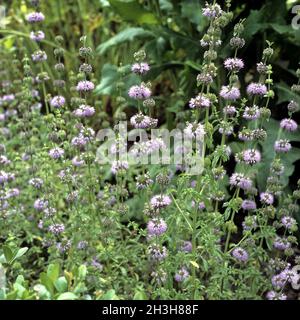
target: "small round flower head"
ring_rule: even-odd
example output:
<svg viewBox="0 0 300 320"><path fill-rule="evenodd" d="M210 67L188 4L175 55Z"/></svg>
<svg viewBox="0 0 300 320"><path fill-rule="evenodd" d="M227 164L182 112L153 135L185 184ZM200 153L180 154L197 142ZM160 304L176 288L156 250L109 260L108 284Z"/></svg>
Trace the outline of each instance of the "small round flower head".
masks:
<svg viewBox="0 0 300 320"><path fill-rule="evenodd" d="M62 157L63 157L64 153L64 150L62 148L56 147L52 149L49 152L49 156L53 159L58 159Z"/></svg>
<svg viewBox="0 0 300 320"><path fill-rule="evenodd" d="M70 240L65 240L61 242L58 242L56 245L56 246L60 253L64 253L68 251L71 247L72 244Z"/></svg>
<svg viewBox="0 0 300 320"><path fill-rule="evenodd" d="M73 138L71 142L72 145L79 148L80 149L82 149L88 142L89 141L88 138L87 138L81 134L79 134L79 135Z"/></svg>
<svg viewBox="0 0 300 320"><path fill-rule="evenodd" d="M80 92L88 92L94 90L94 86L93 82L86 80L82 80L84 81L79 81L76 87L76 90Z"/></svg>
<svg viewBox="0 0 300 320"><path fill-rule="evenodd" d="M165 195L156 195L151 198L150 203L151 207L155 209L160 209L169 206L171 203L172 202L169 196Z"/></svg>
<svg viewBox="0 0 300 320"><path fill-rule="evenodd" d="M289 151L292 147L289 141L285 139L282 139L275 141L274 146L275 151L279 153L279 152L281 153L285 153Z"/></svg>
<svg viewBox="0 0 300 320"><path fill-rule="evenodd" d="M213 82L213 80L212 76L208 73L202 73L197 75L197 83L200 84L209 84Z"/></svg>
<svg viewBox="0 0 300 320"><path fill-rule="evenodd" d="M224 114L230 117L235 115L237 112L236 108L233 106L227 105L229 106L226 106L223 110Z"/></svg>
<svg viewBox="0 0 300 320"><path fill-rule="evenodd" d="M236 100L240 98L240 90L237 88L236 87L222 86L220 93L220 96L226 100Z"/></svg>
<svg viewBox="0 0 300 320"><path fill-rule="evenodd" d="M262 192L260 195L260 199L261 203L268 205L272 205L274 201L274 196L269 192Z"/></svg>
<svg viewBox="0 0 300 320"><path fill-rule="evenodd" d="M11 162L6 156L2 155L0 155L0 164L3 165L9 165Z"/></svg>
<svg viewBox="0 0 300 320"><path fill-rule="evenodd" d="M248 260L249 256L246 250L240 247L238 247L232 250L232 256L237 260L242 262L246 262Z"/></svg>
<svg viewBox="0 0 300 320"><path fill-rule="evenodd" d="M85 165L85 163L84 159L80 158L80 156L75 156L72 160L72 165L76 167L81 167Z"/></svg>
<svg viewBox="0 0 300 320"><path fill-rule="evenodd" d="M225 134L223 135L230 136L232 133L233 135L233 126L229 125L231 124L227 122L223 122L220 124L220 128L218 130L220 134Z"/></svg>
<svg viewBox="0 0 300 320"><path fill-rule="evenodd" d="M45 216L45 218L50 218L54 216L55 216L56 212L57 212L55 208L50 207L46 207L43 211Z"/></svg>
<svg viewBox="0 0 300 320"><path fill-rule="evenodd" d="M116 160L114 161L113 162L111 168L111 172L116 175L117 174L124 171L127 171L129 167L129 165L127 161Z"/></svg>
<svg viewBox="0 0 300 320"><path fill-rule="evenodd" d="M154 128L157 126L158 120L142 114L143 113L139 113L131 117L130 121L131 125L135 128L143 129Z"/></svg>
<svg viewBox="0 0 300 320"><path fill-rule="evenodd" d="M87 248L88 244L89 243L85 240L82 240L78 242L77 247L78 250L83 250Z"/></svg>
<svg viewBox="0 0 300 320"><path fill-rule="evenodd" d="M85 118L92 117L95 113L95 108L91 106L87 105L81 105L72 113L76 116L80 118Z"/></svg>
<svg viewBox="0 0 300 320"><path fill-rule="evenodd" d="M49 203L48 200L40 199L36 199L34 203L34 208L38 211L42 211L47 208Z"/></svg>
<svg viewBox="0 0 300 320"><path fill-rule="evenodd" d="M157 244L153 244L148 247L148 254L151 260L157 261L161 261L165 259L167 256L167 250L165 246L155 245Z"/></svg>
<svg viewBox="0 0 300 320"><path fill-rule="evenodd" d="M242 209L247 211L254 210L257 208L256 205L255 201L251 200L243 200L242 205Z"/></svg>
<svg viewBox="0 0 300 320"><path fill-rule="evenodd" d="M192 245L191 241L184 241L181 245L180 247L180 251L187 252L191 252L192 250Z"/></svg>
<svg viewBox="0 0 300 320"><path fill-rule="evenodd" d="M252 141L254 139L252 130L244 129L238 133L238 138L242 141Z"/></svg>
<svg viewBox="0 0 300 320"><path fill-rule="evenodd" d="M244 151L243 152L243 159L246 163L251 165L259 163L261 160L261 155L259 151L254 149L248 149Z"/></svg>
<svg viewBox="0 0 300 320"><path fill-rule="evenodd" d="M261 62L260 62L258 63L257 64L257 72L261 74L265 74L268 69L267 65L265 63Z"/></svg>
<svg viewBox="0 0 300 320"><path fill-rule="evenodd" d="M59 108L63 106L64 106L65 102L66 102L64 97L62 96L55 96L51 99L50 104L51 106L55 108Z"/></svg>
<svg viewBox="0 0 300 320"><path fill-rule="evenodd" d="M104 270L103 269L103 265L99 262L97 258L93 258L91 262L91 264L92 266L100 271Z"/></svg>
<svg viewBox="0 0 300 320"><path fill-rule="evenodd" d="M227 70L232 71L237 71L243 68L244 67L244 63L242 59L236 58L227 58L224 62L224 66Z"/></svg>
<svg viewBox="0 0 300 320"><path fill-rule="evenodd" d="M250 179L243 174L241 173L233 173L231 177L230 178L230 185L238 187L244 190L247 190L251 188L252 187L252 183L251 179Z"/></svg>
<svg viewBox="0 0 300 320"><path fill-rule="evenodd" d="M39 189L43 186L43 182L44 183L42 179L38 178L33 178L29 180L29 184L33 186L34 188Z"/></svg>
<svg viewBox="0 0 300 320"><path fill-rule="evenodd" d="M92 73L93 69L91 65L86 63L82 63L84 64L81 64L79 68L79 72L90 74L88 73Z"/></svg>
<svg viewBox="0 0 300 320"><path fill-rule="evenodd" d="M176 273L174 278L176 282L182 282L186 280L187 278L188 280L189 275L190 275L188 271L185 267L183 267Z"/></svg>
<svg viewBox="0 0 300 320"><path fill-rule="evenodd" d="M273 247L278 250L283 251L291 247L291 244L286 238L276 237L273 243Z"/></svg>
<svg viewBox="0 0 300 320"><path fill-rule="evenodd" d="M258 83L252 83L247 86L247 91L248 95L255 95L262 96L266 94L267 92L267 88L264 84Z"/></svg>
<svg viewBox="0 0 300 320"><path fill-rule="evenodd" d="M26 20L31 23L35 23L44 21L45 19L45 17L43 13L39 12L31 12L33 13L29 13L26 17Z"/></svg>
<svg viewBox="0 0 300 320"><path fill-rule="evenodd" d="M162 270L157 270L159 271L153 271L151 274L151 276L155 282L159 285L160 285L164 284L167 280L167 274L166 272Z"/></svg>
<svg viewBox="0 0 300 320"><path fill-rule="evenodd" d="M167 228L167 224L166 223L163 219L159 218L154 218L148 222L147 227L148 235L151 236L157 236L161 235L166 232Z"/></svg>
<svg viewBox="0 0 300 320"><path fill-rule="evenodd" d="M30 39L34 41L39 42L45 39L45 35L44 32L39 30L40 31L32 31L30 34Z"/></svg>
<svg viewBox="0 0 300 320"><path fill-rule="evenodd" d="M299 108L299 104L296 102L292 100L288 105L287 108L289 112L297 112Z"/></svg>
<svg viewBox="0 0 300 320"><path fill-rule="evenodd" d="M143 101L143 106L146 108L151 108L155 107L156 104L154 99L150 98Z"/></svg>
<svg viewBox="0 0 300 320"><path fill-rule="evenodd" d="M38 62L45 61L47 60L47 56L46 52L45 52L41 50L38 50L36 51L31 55L33 63L34 62Z"/></svg>
<svg viewBox="0 0 300 320"><path fill-rule="evenodd" d="M269 300L287 300L287 296L284 294L280 292L276 292L272 290L273 291L268 291L266 295L266 298Z"/></svg>
<svg viewBox="0 0 300 320"><path fill-rule="evenodd" d="M278 274L273 276L271 282L272 280L272 284L275 289L279 290L283 288L287 283L287 279L285 273L282 272Z"/></svg>
<svg viewBox="0 0 300 320"><path fill-rule="evenodd" d="M150 97L151 95L151 91L148 87L143 84L139 85L135 85L130 88L128 92L129 97L133 99L140 100L146 99Z"/></svg>
<svg viewBox="0 0 300 320"><path fill-rule="evenodd" d="M134 73L142 75L147 73L150 69L149 64L144 62L140 62L142 63L134 63L131 68L131 71Z"/></svg>
<svg viewBox="0 0 300 320"><path fill-rule="evenodd" d="M259 118L260 116L260 111L258 107L259 106L254 105L253 107L246 107L243 114L243 118L247 120L255 120Z"/></svg>
<svg viewBox="0 0 300 320"><path fill-rule="evenodd" d="M281 119L280 126L281 128L286 130L287 131L292 132L297 130L298 126L296 122L294 120L290 119L283 119L282 121Z"/></svg>
<svg viewBox="0 0 300 320"><path fill-rule="evenodd" d="M201 139L203 138L205 134L205 130L203 125L199 123L195 122L191 123L187 123L187 125L185 129L184 128L184 133L187 137L192 138Z"/></svg>
<svg viewBox="0 0 300 320"><path fill-rule="evenodd" d="M210 18L214 18L220 16L222 13L223 12L220 6L221 5L215 4L211 5L207 3L205 4L205 8L202 9L202 14L207 17Z"/></svg>
<svg viewBox="0 0 300 320"><path fill-rule="evenodd" d="M49 231L50 232L54 234L55 235L57 235L63 232L64 232L65 228L63 224L60 224L56 223L51 225L50 225L48 229Z"/></svg>
<svg viewBox="0 0 300 320"><path fill-rule="evenodd" d="M253 136L253 138L257 140L264 141L267 137L267 133L264 129L256 128L258 129L254 129L252 132Z"/></svg>
<svg viewBox="0 0 300 320"><path fill-rule="evenodd" d="M189 107L194 109L195 108L208 108L210 105L210 100L203 95L201 94L200 94L194 98L190 99L189 103Z"/></svg>
<svg viewBox="0 0 300 320"><path fill-rule="evenodd" d="M293 228L296 224L296 220L293 218L289 216L284 216L281 218L281 222L284 227L288 229L289 229Z"/></svg>
<svg viewBox="0 0 300 320"><path fill-rule="evenodd" d="M245 219L242 224L244 232L245 231L247 231L257 228L257 220L256 216L246 216Z"/></svg>
<svg viewBox="0 0 300 320"><path fill-rule="evenodd" d="M150 178L149 174L145 173L147 174L140 175L136 177L136 185L137 189L141 190L146 188L150 186L153 182L154 181Z"/></svg>

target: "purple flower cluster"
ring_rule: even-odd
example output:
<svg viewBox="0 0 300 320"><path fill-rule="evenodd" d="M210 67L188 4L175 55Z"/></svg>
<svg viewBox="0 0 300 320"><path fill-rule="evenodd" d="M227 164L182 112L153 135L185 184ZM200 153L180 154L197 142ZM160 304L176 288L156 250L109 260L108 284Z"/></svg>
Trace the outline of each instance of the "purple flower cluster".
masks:
<svg viewBox="0 0 300 320"><path fill-rule="evenodd" d="M237 260L241 262L246 262L249 258L249 256L246 250L240 247L239 247L232 249L232 256Z"/></svg>
<svg viewBox="0 0 300 320"><path fill-rule="evenodd" d="M45 39L45 35L43 31L39 30L40 31L32 31L30 34L30 39L34 41L39 42Z"/></svg>
<svg viewBox="0 0 300 320"><path fill-rule="evenodd" d="M247 86L247 93L250 95L255 95L262 96L266 94L267 92L267 88L264 84L258 83L252 83Z"/></svg>
<svg viewBox="0 0 300 320"><path fill-rule="evenodd" d="M79 81L76 87L76 90L79 92L88 92L93 91L95 87L93 83L93 82L86 80L81 80L83 81Z"/></svg>
<svg viewBox="0 0 300 320"><path fill-rule="evenodd" d="M150 69L150 67L148 63L142 62L140 63L134 63L131 68L131 71L134 73L142 75L146 74Z"/></svg>
<svg viewBox="0 0 300 320"><path fill-rule="evenodd" d="M26 17L26 20L31 23L35 23L44 21L45 19L45 17L43 13L39 12L31 12L33 13L29 13Z"/></svg>
<svg viewBox="0 0 300 320"><path fill-rule="evenodd" d="M231 186L239 187L240 188L244 190L247 190L251 188L252 187L252 183L251 179L245 176L244 174L240 173L233 173L231 177L230 176L230 181L229 181Z"/></svg>
<svg viewBox="0 0 300 320"><path fill-rule="evenodd" d="M130 88L128 92L129 97L133 99L140 100L146 99L150 97L151 95L151 91L146 85L142 84L140 85L135 85Z"/></svg>
<svg viewBox="0 0 300 320"><path fill-rule="evenodd" d="M161 235L166 232L167 228L167 225L165 221L161 218L154 218L148 222L147 227L148 234L150 237L153 236L157 236Z"/></svg>
<svg viewBox="0 0 300 320"><path fill-rule="evenodd" d="M280 139L280 140L275 141L274 146L275 151L279 153L286 153L290 151L292 147L290 142L288 140L284 139Z"/></svg>
<svg viewBox="0 0 300 320"><path fill-rule="evenodd" d="M287 131L292 132L297 130L298 126L296 122L294 120L290 119L283 119L282 121L281 119L280 126L281 128L286 130Z"/></svg>
<svg viewBox="0 0 300 320"><path fill-rule="evenodd" d="M260 162L261 160L261 153L257 150L253 149L250 149L243 151L243 160L248 164L253 165Z"/></svg>
<svg viewBox="0 0 300 320"><path fill-rule="evenodd" d="M209 108L211 103L209 99L202 94L200 94L193 98L189 101L189 107L193 109L196 108Z"/></svg>
<svg viewBox="0 0 300 320"><path fill-rule="evenodd" d="M41 50L38 50L34 52L31 57L32 57L32 61L35 62L40 62L45 61L47 60L47 56L46 52Z"/></svg>
<svg viewBox="0 0 300 320"><path fill-rule="evenodd" d="M56 160L62 157L63 157L64 153L64 150L62 148L56 147L54 148L49 151L49 155L51 158Z"/></svg>
<svg viewBox="0 0 300 320"><path fill-rule="evenodd" d="M237 71L243 68L244 68L244 63L242 59L236 58L227 58L224 62L224 66L227 70L232 71Z"/></svg>
<svg viewBox="0 0 300 320"><path fill-rule="evenodd" d="M164 208L170 205L172 201L171 200L169 196L165 195L156 195L151 198L150 203L151 207L155 209L159 209Z"/></svg>
<svg viewBox="0 0 300 320"><path fill-rule="evenodd" d="M87 105L81 105L75 110L74 110L73 114L77 117L81 118L85 118L92 117L95 113L95 108L91 106Z"/></svg>
<svg viewBox="0 0 300 320"><path fill-rule="evenodd" d="M66 101L64 97L62 96L54 96L50 101L50 105L55 108L58 108L63 107Z"/></svg>
<svg viewBox="0 0 300 320"><path fill-rule="evenodd" d="M190 275L188 271L185 267L183 267L175 274L174 278L176 282L183 282L188 279Z"/></svg>
<svg viewBox="0 0 300 320"><path fill-rule="evenodd" d="M114 160L116 161L113 161L111 168L111 172L116 175L118 173L121 171L125 171L128 170L129 166L128 162L126 161L118 160Z"/></svg>
<svg viewBox="0 0 300 320"><path fill-rule="evenodd" d="M220 93L220 96L226 100L236 100L240 98L240 90L236 87L222 86Z"/></svg>
<svg viewBox="0 0 300 320"><path fill-rule="evenodd" d="M131 125L135 128L144 129L154 128L157 126L158 120L145 115L141 113L139 113L131 117L130 121Z"/></svg>

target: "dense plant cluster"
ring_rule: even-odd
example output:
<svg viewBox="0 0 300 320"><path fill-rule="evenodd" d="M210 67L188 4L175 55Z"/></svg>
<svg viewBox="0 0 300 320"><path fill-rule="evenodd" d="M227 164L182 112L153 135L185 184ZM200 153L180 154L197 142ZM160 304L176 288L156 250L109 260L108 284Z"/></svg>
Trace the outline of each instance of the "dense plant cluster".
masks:
<svg viewBox="0 0 300 320"><path fill-rule="evenodd" d="M110 4L125 21L135 21L129 10L137 10L136 23L150 26L148 31L136 26L128 27L130 36L123 30L116 35L107 35L107 41L99 43L88 23L95 24L98 17L87 18L85 1L78 1L83 23L77 40L70 29L47 25L47 5L37 0L26 3L22 1L20 15L9 17L25 25L24 32L3 28L0 53L0 299L263 299L276 300L297 299L300 262L297 227L299 215L300 181L295 173L294 164L300 157L300 151L295 143L300 140L296 117L299 109L300 69L291 71L294 83L278 82L274 57L278 50L275 42L266 39L254 67L242 55L249 40L249 18L236 20L236 13L230 0L221 5L216 2L182 1L181 6L184 18L197 25L196 41L176 31L177 22L170 18L162 28L160 37L151 41L159 16L163 22L165 10L177 10L175 1L150 1L145 8L137 1L100 1L104 8ZM175 129L194 142L189 146L166 142L162 133ZM201 165L190 173L191 162L196 157ZM137 40L130 48L122 42L122 38ZM164 150L170 151L169 163L162 161ZM104 140L103 133L114 132L113 140ZM159 64L163 52L167 52L168 63ZM188 46L187 53L176 51L179 45ZM103 150L114 156L113 161L103 162L107 157ZM154 154L159 156L160 162L150 162ZM182 155L182 163L173 162L177 155ZM129 130L124 140L123 125ZM262 17L254 11L258 22ZM201 53L200 60L193 52ZM59 16L66 9L60 7ZM275 112L279 105L282 112ZM177 57L170 55L173 49ZM135 39L142 35L143 41ZM166 34L171 43L166 43Z"/></svg>

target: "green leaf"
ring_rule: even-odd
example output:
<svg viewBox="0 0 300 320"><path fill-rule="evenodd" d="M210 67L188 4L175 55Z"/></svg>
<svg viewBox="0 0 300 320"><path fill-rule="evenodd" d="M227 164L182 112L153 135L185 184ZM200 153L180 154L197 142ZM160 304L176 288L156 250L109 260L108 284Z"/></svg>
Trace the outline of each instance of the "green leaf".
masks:
<svg viewBox="0 0 300 320"><path fill-rule="evenodd" d="M40 299L50 299L51 297L50 293L49 292L44 285L40 284L36 284L38 285L35 285L33 289L35 290Z"/></svg>
<svg viewBox="0 0 300 320"><path fill-rule="evenodd" d="M129 73L130 67L129 65L118 68L116 66L109 64L105 64L102 69L101 78L101 80L99 84L95 89L95 93L101 95L108 95L112 94L115 88L116 84L116 82L122 79L125 83L125 91L127 91L128 87L129 86L134 83L138 83L138 76L133 74L130 74L124 79L123 75Z"/></svg>
<svg viewBox="0 0 300 320"><path fill-rule="evenodd" d="M84 280L86 276L87 272L87 267L85 265L81 265L78 269L78 275L81 280Z"/></svg>
<svg viewBox="0 0 300 320"><path fill-rule="evenodd" d="M141 38L154 37L154 34L151 32L139 27L131 27L125 29L119 33L97 47L97 51L100 55L103 54L109 49L114 46L116 46L122 44L122 43L135 40L137 38Z"/></svg>
<svg viewBox="0 0 300 320"><path fill-rule="evenodd" d="M41 282L53 296L54 293L54 284L51 278L50 279L46 273L41 273L40 278Z"/></svg>
<svg viewBox="0 0 300 320"><path fill-rule="evenodd" d="M52 282L54 282L58 279L60 271L60 267L59 264L51 264L48 266L47 273L48 278L52 280Z"/></svg>
<svg viewBox="0 0 300 320"><path fill-rule="evenodd" d="M5 245L2 247L5 258L7 263L11 263L10 262L13 258L14 255L13 252L8 246Z"/></svg>
<svg viewBox="0 0 300 320"><path fill-rule="evenodd" d="M259 174L256 175L258 185L261 191L265 188L267 178L269 174L270 166L271 163L275 157L274 144L275 140L277 139L279 127L279 121L273 120L275 119L271 119L266 123L265 122L264 127L268 133L267 139L263 142L261 142L262 150L262 163L258 166ZM293 173L295 169L294 162L300 159L300 149L294 147L286 154L281 154L280 157L285 168L284 172L281 178L281 180L284 186L288 186L289 178ZM283 133L281 138L286 138L292 141L299 141L300 137L298 133Z"/></svg>
<svg viewBox="0 0 300 320"><path fill-rule="evenodd" d="M138 290L137 292L136 290L135 296L134 294L133 300L148 300L148 298L144 291Z"/></svg>
<svg viewBox="0 0 300 320"><path fill-rule="evenodd" d="M158 21L155 15L149 11L145 10L139 3L138 1L134 0L108 0L111 5L122 18L128 21L132 21L141 24L156 24L159 22Z"/></svg>
<svg viewBox="0 0 300 320"><path fill-rule="evenodd" d="M115 290L111 289L109 290L103 295L102 295L100 299L103 300L119 300L119 297L116 295Z"/></svg>
<svg viewBox="0 0 300 320"><path fill-rule="evenodd" d="M202 8L198 0L183 0L185 1L181 1L181 12L183 17L187 18L191 22L197 25L197 27L198 31L202 31L206 25L208 20L203 17L202 12Z"/></svg>
<svg viewBox="0 0 300 320"><path fill-rule="evenodd" d="M68 288L68 284L66 279L65 277L61 277L57 279L54 283L54 285L58 292L61 293L65 292Z"/></svg>
<svg viewBox="0 0 300 320"><path fill-rule="evenodd" d="M290 87L283 82L279 82L281 83L277 84L274 86L277 91L278 96L278 100L277 103L279 104L285 102L289 102L292 100L293 100L299 103L300 101L299 97L295 92L291 91Z"/></svg>
<svg viewBox="0 0 300 320"><path fill-rule="evenodd" d="M75 300L79 298L74 294L75 293L70 292L66 292L61 294L57 297L57 300Z"/></svg>
<svg viewBox="0 0 300 320"><path fill-rule="evenodd" d="M28 248L26 247L19 249L16 254L12 260L12 262L17 259L23 256L28 250Z"/></svg>

